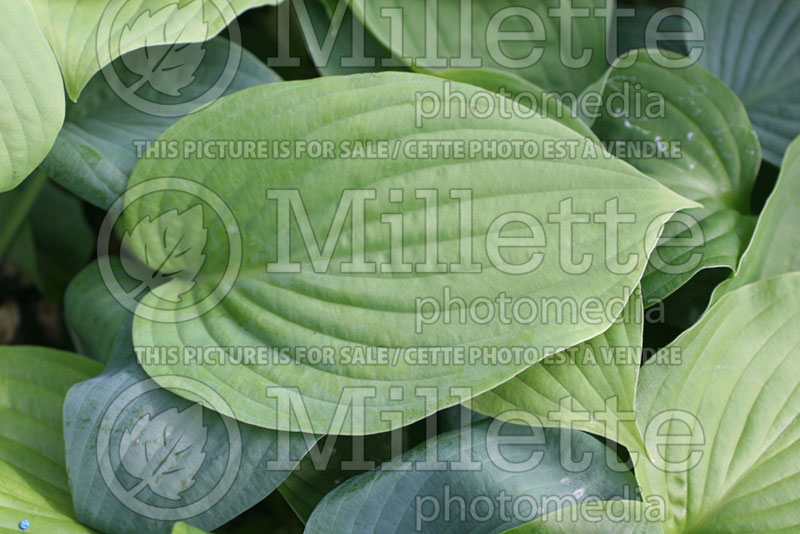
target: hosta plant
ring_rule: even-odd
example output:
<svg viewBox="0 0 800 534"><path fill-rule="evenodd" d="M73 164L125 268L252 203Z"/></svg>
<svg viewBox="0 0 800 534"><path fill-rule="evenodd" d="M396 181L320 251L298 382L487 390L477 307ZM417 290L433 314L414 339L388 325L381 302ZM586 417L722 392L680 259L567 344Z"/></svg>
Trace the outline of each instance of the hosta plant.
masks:
<svg viewBox="0 0 800 534"><path fill-rule="evenodd" d="M0 289L0 532L133 534L290 532L327 533L787 533L800 531L800 250L796 229L800 224L800 10L794 0L699 2L571 0L181 0L6 0L0 22Z"/></svg>

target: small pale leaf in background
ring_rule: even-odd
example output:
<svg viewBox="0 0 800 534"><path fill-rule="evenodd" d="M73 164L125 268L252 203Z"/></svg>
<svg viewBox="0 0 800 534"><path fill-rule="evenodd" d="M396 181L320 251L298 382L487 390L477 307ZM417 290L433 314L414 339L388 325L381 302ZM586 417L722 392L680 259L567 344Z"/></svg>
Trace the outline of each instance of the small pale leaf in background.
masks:
<svg viewBox="0 0 800 534"><path fill-rule="evenodd" d="M208 534L203 531L185 523L181 522L175 524L170 534Z"/></svg>

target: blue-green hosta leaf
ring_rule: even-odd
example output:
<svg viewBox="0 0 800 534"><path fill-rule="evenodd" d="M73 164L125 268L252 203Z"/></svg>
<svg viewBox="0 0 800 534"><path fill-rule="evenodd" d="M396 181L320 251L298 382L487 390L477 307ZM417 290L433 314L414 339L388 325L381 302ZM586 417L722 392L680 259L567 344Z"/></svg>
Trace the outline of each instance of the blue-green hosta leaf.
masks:
<svg viewBox="0 0 800 534"><path fill-rule="evenodd" d="M390 432L361 437L341 436L328 436L318 441L311 453L307 454L294 470L279 487L280 492L300 519L305 523L325 495L348 479L373 469L397 454L393 447L401 447L401 451L408 450L402 429Z"/></svg>
<svg viewBox="0 0 800 534"><path fill-rule="evenodd" d="M681 213L668 223L641 283L646 305L666 297L685 283L700 269L715 267L735 268L752 232L755 220L750 214L750 195L761 161L759 144L742 103L724 83L697 65L676 69L659 66L646 50L630 52L636 59L636 64L629 68L611 67L606 74L603 95L630 93L627 110L622 106L619 113L607 106L601 107L601 115L592 126L603 142L618 143L612 151L645 173L677 192L700 203L703 207ZM633 103L637 98L654 103L651 108L642 107L639 112ZM677 58L676 54L663 50L666 57ZM660 156L654 157L654 149L659 147ZM630 61L627 56L617 61Z"/></svg>
<svg viewBox="0 0 800 534"><path fill-rule="evenodd" d="M325 495L349 479L369 471L420 444L426 437L471 425L487 417L459 405L441 411L429 418L410 426L388 432L364 436L328 436L321 439L278 489L300 519L305 523L313 511Z"/></svg>
<svg viewBox="0 0 800 534"><path fill-rule="evenodd" d="M775 165L780 165L785 151L793 139L800 134L800 92L797 88L800 83L800 34L796 31L800 20L800 5L792 0L773 0L766 2L755 0L722 0L710 2L703 0L687 0L684 6L698 15L703 24L705 33L704 50L699 63L727 83L739 96L744 103L760 139L764 158Z"/></svg>
<svg viewBox="0 0 800 534"><path fill-rule="evenodd" d="M112 295L104 284L97 260L86 267L72 279L65 293L64 300L64 317L78 352L101 362L108 362L118 337L129 327L127 323L131 314ZM114 257L111 261L115 276L122 276L123 271L120 266L118 258Z"/></svg>
<svg viewBox="0 0 800 534"><path fill-rule="evenodd" d="M164 134L160 141L181 143L184 139L259 139L274 147L271 141L327 141L333 157L241 158L228 160L144 158L133 173L127 200L143 188L159 185L150 178L170 176L196 181L220 197L238 223L238 233L227 234L213 208L205 210L204 225L192 230L209 234L204 265L196 279L169 281L179 287L195 283L178 304L162 302L152 293L140 303L133 330L136 347L249 347L260 354L225 365L192 365L155 358L143 364L149 375L178 374L196 378L219 390L242 421L267 427L340 434L375 433L407 424L464 399L448 387L472 388L467 397L486 391L544 357L604 332L621 311L603 306L628 299L636 287L663 221L690 203L619 160L606 157L598 145L554 121L537 117L504 119L496 113L483 117L437 116L416 127L415 98L421 92L436 92L442 80L417 74L387 73L316 79L248 89L223 99L202 113L185 118ZM408 148L449 140L461 143L523 142L535 147L559 140L575 144L578 156L502 159L478 149L471 158L414 158ZM430 313L414 314L421 302L444 300L446 295L464 299L464 310L485 307L486 298L518 300L551 306L552 321L523 311L514 322L497 314L422 322ZM199 201L175 186L172 191L159 191L134 201L124 214L125 229L173 209L183 214ZM360 231L353 232L345 195L375 195L375 201L364 201L364 262L384 265L364 274L348 272L348 258L360 248ZM278 401L288 401L282 388L298 388L309 418L299 423L277 414ZM541 237L534 252L528 247L495 251L499 221L523 220L503 229L505 236ZM330 429L337 407L346 410L348 394L364 398L366 420L346 414L345 427ZM559 236L558 217L569 218L569 203L577 219L596 214L595 224L579 224L571 242ZM277 220L278 202L267 195L303 200L308 213L294 204L302 232L291 219ZM405 350L420 348L453 351L457 359L419 364ZM348 152L355 144L388 140L389 157ZM183 314L208 309L219 282L233 281L233 288L217 307L194 319ZM494 364L491 355L500 347L526 351L527 356L503 365ZM567 274L561 262L569 251L582 255L582 274ZM161 239L163 228L153 227L130 251L142 259L145 243ZM239 277L225 275L238 238L242 245ZM401 245L385 221L393 213L405 219ZM589 299L607 311L599 315L577 313L577 305ZM603 217L615 218L616 208L628 222L609 234ZM438 234L434 232L433 205L426 210L424 196L438 195ZM325 359L307 359L298 351L319 346L328 352ZM482 272L462 272L467 246ZM436 272L424 272L435 261L431 247L438 245L438 262L456 264ZM166 272L181 272L186 266L181 256L160 267ZM299 364L273 358L268 349L283 347ZM426 401L417 388L435 387L438 404ZM402 411L404 420L387 421L379 410ZM336 212L343 236L324 245L317 236L337 236ZM470 96L480 89L454 82L453 88ZM301 268L298 274L281 272L290 261ZM453 198L467 191L473 200L464 203ZM459 363L471 350L473 363ZM277 257L279 245L291 257ZM572 308L559 321L565 303ZM489 353L486 363L476 354Z"/></svg>
<svg viewBox="0 0 800 534"><path fill-rule="evenodd" d="M554 0L478 0L469 4L458 0L440 0L435 3L422 0L374 0L370 1L350 0L353 10L382 44L417 70L434 71L446 68L490 68L512 72L548 91L579 93L593 81L601 76L606 67L606 28L608 19L597 15L594 8L607 8L604 0L572 0L573 9L572 28L571 51L563 45L562 29L559 18L549 13L551 9L565 8L564 3ZM400 32L395 29L401 23ZM438 14L433 12L438 5Z"/></svg>
<svg viewBox="0 0 800 534"><path fill-rule="evenodd" d="M602 502L593 502L552 512L531 522L508 531L509 534L664 534L659 520L663 512L657 507L648 505L640 501L617 500Z"/></svg>
<svg viewBox="0 0 800 534"><path fill-rule="evenodd" d="M181 519L201 528L211 530L229 521L261 500L278 487L314 443L315 438L297 434L285 434L244 424L190 402L156 385L139 366L133 351L129 320L118 337L106 370L94 379L79 383L69 391L64 408L64 423L67 458L76 514L85 523L105 532L135 533L142 532L169 532L175 522ZM104 454L98 452L98 442L105 443ZM105 341L98 331L95 346ZM215 407L224 413L228 407L219 404Z"/></svg>
<svg viewBox="0 0 800 534"><path fill-rule="evenodd" d="M26 520L31 524L27 531L34 534L90 534L94 531L78 523L74 515L65 465L61 413L64 396L73 384L90 378L100 372L101 366L91 360L77 355L40 347L0 346L0 533L20 533L19 524Z"/></svg>
<svg viewBox="0 0 800 534"><path fill-rule="evenodd" d="M668 13L663 6L638 5L635 1L631 2L623 1L617 3L617 55L621 56L632 50L648 48L648 38L655 38L654 30L666 33L687 33L691 30L686 19L681 16L672 15L661 18ZM649 45L683 54L687 53L687 43L680 39L685 36L681 36L677 40L659 40ZM672 13L677 13L676 8L672 8Z"/></svg>
<svg viewBox="0 0 800 534"><path fill-rule="evenodd" d="M75 101L94 74L125 53L141 49L140 59L159 59L161 65L169 54L169 70L174 71L182 61L172 64L172 58L186 48L182 44L202 42L210 39L232 23L239 13L256 6L277 4L279 0L191 0L184 2L169 0L147 0L140 2L128 2L124 0L70 0L55 2L44 0L30 0L42 31L47 38L61 68L68 95ZM169 52L155 50L160 45L170 45ZM141 71L145 79L154 73ZM51 84L47 88L49 96L53 93Z"/></svg>
<svg viewBox="0 0 800 534"><path fill-rule="evenodd" d="M597 139L590 127L576 116L569 106L563 103L558 95L546 91L513 73L486 69L451 69L435 73L440 77L454 81L471 84L487 90L499 93L520 103L521 106L526 106L546 117L557 121L583 135L592 139Z"/></svg>
<svg viewBox="0 0 800 534"><path fill-rule="evenodd" d="M146 113L127 104L111 88L102 74L98 72L85 88L78 103L68 103L65 123L43 165L56 181L90 203L106 209L123 194L128 179L146 144L153 141L178 119ZM223 71L231 49L242 56L236 74L226 92L231 93L247 87L278 81L279 77L249 52L238 45L219 37L202 45L202 60L193 75L195 79L183 90L191 93L186 99L199 96L215 84ZM162 91L150 90L144 95L149 102L169 104L170 100ZM114 63L121 64L127 55ZM169 47L156 47L157 52Z"/></svg>
<svg viewBox="0 0 800 534"><path fill-rule="evenodd" d="M800 195L800 137L788 147L777 183L760 216L750 244L744 254L734 277L717 287L712 297L713 303L723 295L743 285L776 275L800 270L800 250L797 245L795 229L800 225L800 206L797 200Z"/></svg>
<svg viewBox="0 0 800 534"><path fill-rule="evenodd" d="M634 418L634 400L642 349L643 311L641 295L638 291L628 302L618 321L602 334L584 343L547 358L504 383L472 400L473 410L503 419L516 417L520 410L536 416L543 427L567 427L593 433L621 443L633 454L643 451L643 443Z"/></svg>
<svg viewBox="0 0 800 534"><path fill-rule="evenodd" d="M323 75L341 75L388 70L406 70L405 63L393 57L390 52L368 31L363 27L363 23L352 11L347 0L305 0L300 2L295 2L294 6L308 51L318 71Z"/></svg>
<svg viewBox="0 0 800 534"><path fill-rule="evenodd" d="M645 365L642 369L636 398L637 420L649 454L648 476L654 492L667 500L666 533L679 532L775 533L797 531L800 526L800 391L796 385L800 370L800 275L793 272L746 285L721 297L696 324L664 350L681 349L681 366Z"/></svg>
<svg viewBox="0 0 800 534"><path fill-rule="evenodd" d="M464 430L456 430L439 435L375 470L351 479L328 494L313 512L305 530L307 534L354 532L404 533L421 531L432 534L444 532L498 533L557 509L591 500L623 498L635 492L636 484L630 471L613 471L606 463L606 445L587 434L565 430L545 429L487 420L475 424ZM577 469L569 464L569 454L581 459L584 465ZM425 460L436 463L437 467L424 464Z"/></svg>
<svg viewBox="0 0 800 534"><path fill-rule="evenodd" d="M0 21L0 71L4 72L0 91L0 193L13 189L33 171L45 157L52 146L64 119L64 96L60 89L62 82L55 56L36 23L35 17L28 2L5 2L3 8L3 15Z"/></svg>

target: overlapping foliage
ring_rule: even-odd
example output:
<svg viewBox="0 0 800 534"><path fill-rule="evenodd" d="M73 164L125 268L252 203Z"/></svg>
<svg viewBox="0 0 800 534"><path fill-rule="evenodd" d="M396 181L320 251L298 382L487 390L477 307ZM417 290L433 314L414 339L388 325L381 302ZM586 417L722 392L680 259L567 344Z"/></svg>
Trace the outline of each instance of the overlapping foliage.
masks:
<svg viewBox="0 0 800 534"><path fill-rule="evenodd" d="M269 1L27 1L7 2L0 23L0 66L4 69L0 130L0 248L46 297L62 302L73 351L14 345L0 348L0 532L110 533L231 531L268 495L283 495L311 533L367 532L694 533L792 532L800 527L800 250L795 229L800 225L799 33L800 12L794 2L685 2L704 27L705 51L698 62L668 69L658 58L680 62L698 44L690 38L661 50L640 47L645 21L636 17L621 27L620 57L610 57L603 1L575 0L582 15L568 31L553 15L557 0L479 1L466 26L463 2L388 1L298 1L294 9L306 46L322 77L287 82L240 43L238 15ZM420 322L420 299L453 294L473 313L490 294L514 301L596 302L603 309L620 305L600 319L505 321ZM320 143L335 148L385 143L385 157L291 155L287 157L159 157L158 148L217 142ZM472 146L515 141L542 146L551 140L575 148L568 157L499 158L494 151L460 158L422 158L404 148L456 141ZM160 107L191 84L212 85L234 55L238 69L220 93L207 102L189 90L173 115L133 107L111 79L114 68L143 76L133 88ZM525 64L528 43L512 38L501 51L486 44L486 36L530 32L517 18L501 28L489 7L498 11L528 8L544 21L540 61ZM675 314L686 293L703 314L671 342L648 347L648 306ZM413 362L406 357L435 349L472 354L521 345L537 356L521 361ZM174 354L208 354L221 348L244 348L280 359L206 365ZM633 88L630 98L661 97L659 114L629 117L615 107L615 97ZM420 98L455 94L472 103L465 115L424 112ZM388 354L364 366L351 358L308 360L299 348L326 347L336 354ZM490 515L449 513L452 494L468 504L506 497ZM565 65L562 34L575 31L570 47L594 52L588 63ZM728 277L700 299L697 273L717 267ZM611 205L629 217L612 236L605 225ZM567 210L581 230L565 238L557 218ZM577 473L565 468L565 456L594 458ZM565 270L581 253L602 260L573 271ZM559 501L521 514L516 502ZM522 94L529 98L510 117L500 111ZM350 449L367 440L368 458L349 458ZM593 107L582 108L566 96L595 96ZM191 73L173 55L196 53ZM635 144L657 147L655 156L625 150ZM224 491L205 508L192 507L222 486ZM759 187L772 192L762 209L754 199ZM359 52L375 61L347 63ZM445 503L432 515L422 503ZM352 45L361 34L367 38L363 51ZM408 225L398 240L394 221ZM608 265L632 257L625 269Z"/></svg>

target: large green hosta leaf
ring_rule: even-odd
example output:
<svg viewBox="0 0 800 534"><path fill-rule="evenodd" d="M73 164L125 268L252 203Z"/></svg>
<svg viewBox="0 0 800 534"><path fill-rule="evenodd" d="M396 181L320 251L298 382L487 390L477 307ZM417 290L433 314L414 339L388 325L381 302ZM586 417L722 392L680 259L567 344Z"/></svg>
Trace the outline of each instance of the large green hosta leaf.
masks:
<svg viewBox="0 0 800 534"><path fill-rule="evenodd" d="M96 375L101 369L99 364L81 356L45 348L43 347L0 347L0 533L20 533L19 524L24 520L30 521L29 533L36 534L90 534L94 531L78 523L74 516L65 466L61 413L64 396L72 385Z"/></svg>
<svg viewBox="0 0 800 534"><path fill-rule="evenodd" d="M655 492L668 500L666 532L776 533L797 531L800 526L800 394L796 383L800 372L800 274L792 273L753 283L722 296L697 324L665 348L680 347L682 356L681 366L644 365L636 397L637 417L652 463L648 465L648 476Z"/></svg>
<svg viewBox="0 0 800 534"><path fill-rule="evenodd" d="M0 90L0 192L12 189L28 176L44 158L52 146L64 120L64 97L61 88L62 81L53 52L36 24L34 15L28 2L14 1L3 3L3 15L0 19L0 70L3 74Z"/></svg>
<svg viewBox="0 0 800 534"><path fill-rule="evenodd" d="M631 68L620 68L615 64L606 74L603 91L604 96L629 93L628 107L615 116L615 110L604 105L592 129L607 143L622 143L613 151L646 174L679 193L704 205L677 215L667 226L642 281L642 288L647 306L666 297L690 279L698 270L711 267L735 268L750 236L755 220L750 214L750 195L761 161L759 144L744 107L735 94L719 80L697 65L679 69L669 69L658 65L645 50L631 52L637 63ZM662 157L632 152L623 153L619 150L643 150L662 146ZM638 113L635 104L637 98L653 103L650 113L643 105ZM663 95L663 113L659 112L658 94ZM676 58L676 54L662 50L667 57ZM632 60L627 56L617 61ZM671 151L674 157L666 157Z"/></svg>
<svg viewBox="0 0 800 534"><path fill-rule="evenodd" d="M243 365L193 365L183 358L171 363L157 357L143 365L151 376L171 373L198 378L224 395L239 419L256 425L325 433L374 433L407 424L497 385L547 355L600 334L611 325L638 282L664 220L689 203L621 161L604 156L595 143L553 121L540 118L516 119L439 116L416 128L414 95L438 90L442 80L414 74L384 73L279 84L249 89L227 97L201 113L183 119L162 136L161 142L203 139L326 140L343 149L341 142L390 140L397 157L341 158L210 159L142 159L128 186L152 187L151 178L173 176L199 182L223 199L238 222L242 265L232 290L219 305L198 318L186 317L186 305L208 310L206 298L222 279L238 234L226 235L213 211L180 190L156 192L132 203L124 214L123 244L150 264L139 276L166 280L140 303L133 331L136 347L289 347L298 364L249 358ZM520 321L507 321L497 313L484 325L467 317L422 326L414 320L419 299L444 299L446 294L464 299L471 310L485 305L483 298L531 299L535 306L549 302L551 319L520 314ZM501 159L478 150L471 158L413 158L399 148L454 139L467 143L516 140L544 145L558 139L578 146L576 156ZM304 249L298 226L278 228L277 203L266 195L285 195L286 187L296 191L308 209L308 231L327 236L338 205L343 235L329 263ZM509 212L554 222L561 205L565 218L570 201L574 213L597 213L595 224L581 224L570 243L553 222L522 229L516 223L504 229L503 236L544 236L535 257L528 246L494 253L498 217ZM340 198L346 189L374 192L376 200L365 202L365 261L385 264L377 273L347 273L347 258L361 246ZM425 272L426 210L421 194L438 195L438 235L430 219L428 248L438 243L439 261L457 264L467 246L483 272ZM310 419L302 424L278 416L274 387L298 388ZM471 352L473 362L418 364L401 351L417 347ZM330 428L337 406L345 409L354 387L365 396L365 421L347 416L344 428ZM473 356L477 351L493 352L499 347L525 347L528 356L500 366ZM299 274L281 273L276 240L291 237L287 253L302 266ZM461 204L450 195L466 189L471 190L471 228L462 232ZM405 215L404 242L393 244L384 214ZM308 361L295 351L297 347L332 347L334 360ZM391 357L352 364L348 358L376 346L390 349ZM628 222L607 235L603 214L616 206ZM582 274L566 274L561 260L585 254ZM391 248L396 261L413 265L412 273L384 272ZM181 243L180 255L170 259L155 249L166 237L168 248ZM577 306L589 299L605 313L577 314ZM439 406L425 399L417 388L432 387ZM404 413L403 421L380 418L383 409ZM469 96L479 89L455 83L453 87ZM505 262L524 266L517 275ZM467 392L449 391L450 386L472 388ZM530 260L542 262L532 272Z"/></svg>
<svg viewBox="0 0 800 534"><path fill-rule="evenodd" d="M104 309L108 318L105 332L95 324L93 334L88 325L81 330L85 342L96 350L109 344L109 334L116 334L108 365L103 373L70 389L64 405L64 425L67 464L72 488L75 513L85 523L105 532L133 533L146 532L169 532L176 520L182 519L204 529L211 530L231 520L275 490L316 441L313 437L279 432L243 424L211 410L207 410L155 385L139 365L133 350L129 320L120 329L117 320L121 314L128 314L108 293L93 264L82 274L72 290L84 289L97 299L92 315L99 315ZM149 461L145 466L137 460L143 453ZM227 412L227 406L218 404L215 408L221 412ZM161 457L171 446L177 452ZM98 452L100 442L108 445ZM214 395L206 390L207 399ZM172 442L170 436L181 436Z"/></svg>
<svg viewBox="0 0 800 534"><path fill-rule="evenodd" d="M436 2L421 0L351 0L351 6L377 38L398 57L409 63L415 69L425 71L447 68L471 68L482 67L510 71L549 91L579 93L600 76L606 67L606 31L608 18L598 16L594 9L607 7L605 0L573 0L572 30L570 34L571 54L563 42L561 21L549 10L568 7L566 3L555 0L479 0L472 2L457 0L440 0ZM499 38L494 37L494 31L503 32ZM401 35L393 26L400 25ZM438 14L433 12L438 5Z"/></svg>
<svg viewBox="0 0 800 534"><path fill-rule="evenodd" d="M685 6L700 16L705 32L704 51L699 60L703 66L726 82L739 96L744 103L758 134L765 159L779 166L785 150L800 131L800 33L796 30L800 22L800 4L792 0L771 0L766 2L757 0L687 0Z"/></svg>
<svg viewBox="0 0 800 534"><path fill-rule="evenodd" d="M643 444L634 418L634 398L641 357L643 320L641 295L637 292L629 301L618 321L602 334L582 344L547 358L486 393L472 400L472 406L476 411L503 419L515 417L520 409L537 417L543 427L568 427L593 433L621 443L633 453L643 451Z"/></svg>
<svg viewBox="0 0 800 534"><path fill-rule="evenodd" d="M621 498L633 494L636 484L630 471L615 471L607 467L605 445L587 434L565 430L526 427L486 420L465 429L441 434L375 470L354 478L329 493L311 515L305 533L310 534L357 532L404 533L421 531L432 534L448 532L497 533L562 507L589 501ZM578 469L568 466L569 453L573 459L582 458L584 465ZM425 460L437 463L437 467L425 466Z"/></svg>
<svg viewBox="0 0 800 534"><path fill-rule="evenodd" d="M800 137L788 147L777 183L760 216L750 244L744 254L734 277L717 287L712 298L712 303L725 294L743 285L776 275L800 270L800 249L797 245L796 228L800 227L800 205L798 201L800 194Z"/></svg>
<svg viewBox="0 0 800 534"><path fill-rule="evenodd" d="M75 101L95 73L125 53L145 47L207 41L231 24L239 13L255 6L280 3L276 0L191 0L184 2L169 0L145 0L141 2L129 2L125 0L29 0L37 16L40 28L49 41L61 68L68 95ZM53 93L51 85L47 90L49 96Z"/></svg>
<svg viewBox="0 0 800 534"><path fill-rule="evenodd" d="M97 73L85 88L78 103L68 103L65 124L43 166L59 183L90 203L106 209L123 194L128 179L146 143L151 142L177 121L177 117L160 116L136 109L116 94L102 74ZM182 89L186 101L193 101L214 86L224 69L230 50L242 55L236 73L225 93L231 93L251 86L278 81L279 77L249 52L233 42L229 42L220 37L202 44L202 60L194 73L190 85ZM171 96L147 86L142 89L142 97L151 103L167 105L174 101ZM123 69L125 57L115 61L116 68ZM158 55L168 47L153 48L153 54Z"/></svg>

